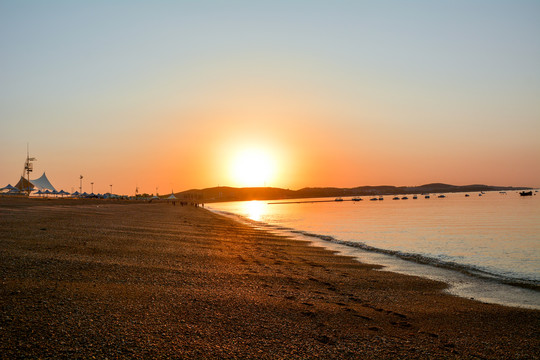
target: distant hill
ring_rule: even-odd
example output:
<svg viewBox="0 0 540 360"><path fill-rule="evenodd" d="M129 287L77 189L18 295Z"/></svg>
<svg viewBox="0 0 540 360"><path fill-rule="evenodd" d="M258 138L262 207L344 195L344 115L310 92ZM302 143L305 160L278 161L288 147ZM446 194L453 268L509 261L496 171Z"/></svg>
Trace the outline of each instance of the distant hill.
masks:
<svg viewBox="0 0 540 360"><path fill-rule="evenodd" d="M350 188L320 187L304 188L297 190L293 190L269 187L255 187L245 188L223 187L215 187L203 189L192 189L174 194L181 200L196 202L213 202L236 201L259 200L270 200L293 199L328 197L363 196L380 195L409 194L439 193L462 192L497 191L520 190L530 189L525 187L513 187L493 186L477 184L473 185L459 186L440 183L433 183L412 187L399 187L387 185L375 186L365 186Z"/></svg>

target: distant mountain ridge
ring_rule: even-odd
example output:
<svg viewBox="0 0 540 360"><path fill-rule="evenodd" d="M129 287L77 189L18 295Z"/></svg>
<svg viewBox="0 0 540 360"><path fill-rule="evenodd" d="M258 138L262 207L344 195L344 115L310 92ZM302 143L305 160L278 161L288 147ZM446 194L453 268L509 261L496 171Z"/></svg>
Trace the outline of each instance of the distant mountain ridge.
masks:
<svg viewBox="0 0 540 360"><path fill-rule="evenodd" d="M180 199L184 199L191 200L195 202L214 202L233 201L294 199L328 197L362 196L436 193L465 192L524 190L531 188L523 187L491 186L479 184L459 186L441 183L432 183L423 185L410 187L404 186L398 187L389 185L373 186L363 186L351 188L321 187L309 187L296 190L268 187L255 187L239 188L223 186L201 189L192 189L174 194Z"/></svg>

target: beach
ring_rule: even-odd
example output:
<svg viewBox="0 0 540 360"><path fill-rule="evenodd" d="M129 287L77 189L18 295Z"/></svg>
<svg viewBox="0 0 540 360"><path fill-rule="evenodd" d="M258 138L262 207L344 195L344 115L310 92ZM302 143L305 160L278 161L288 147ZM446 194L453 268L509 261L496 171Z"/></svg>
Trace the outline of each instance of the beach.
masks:
<svg viewBox="0 0 540 360"><path fill-rule="evenodd" d="M299 358L350 359L410 358L531 359L540 358L540 311L488 304L443 293L444 283L383 271L376 265L365 264L308 243L268 233L200 208L163 202L135 202L53 199L0 199L0 357L7 359L20 358L225 358L290 359Z"/></svg>

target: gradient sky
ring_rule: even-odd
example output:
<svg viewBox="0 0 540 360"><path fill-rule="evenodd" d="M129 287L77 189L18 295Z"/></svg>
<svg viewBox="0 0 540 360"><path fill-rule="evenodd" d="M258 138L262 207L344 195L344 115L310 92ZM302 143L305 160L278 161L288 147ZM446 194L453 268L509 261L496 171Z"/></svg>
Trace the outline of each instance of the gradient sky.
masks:
<svg viewBox="0 0 540 360"><path fill-rule="evenodd" d="M111 183L115 193L133 194L137 185L140 192L161 193L221 185L244 186L230 174L236 152L264 151L273 159L275 171L264 185L295 189L309 186L414 185L434 183L540 186L540 1L453 0L445 1L294 1L0 1L0 186L16 183L22 173L28 142L31 154L37 158L33 179L45 171L56 189L77 190L81 173L84 177L84 191L89 191L92 180L95 192L107 192Z"/></svg>

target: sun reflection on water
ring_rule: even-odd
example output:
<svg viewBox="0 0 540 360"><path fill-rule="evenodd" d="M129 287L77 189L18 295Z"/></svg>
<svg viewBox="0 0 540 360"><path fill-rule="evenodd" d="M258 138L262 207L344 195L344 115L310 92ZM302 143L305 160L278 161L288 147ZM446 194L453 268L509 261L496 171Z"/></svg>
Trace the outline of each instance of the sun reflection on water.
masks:
<svg viewBox="0 0 540 360"><path fill-rule="evenodd" d="M265 206L267 205L263 202L255 200L244 203L246 204L245 205L245 212L246 212L249 219L257 221L261 221L263 215L265 211Z"/></svg>

